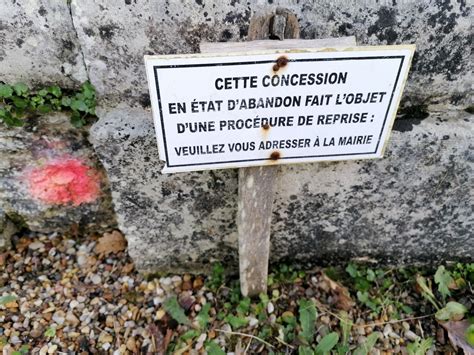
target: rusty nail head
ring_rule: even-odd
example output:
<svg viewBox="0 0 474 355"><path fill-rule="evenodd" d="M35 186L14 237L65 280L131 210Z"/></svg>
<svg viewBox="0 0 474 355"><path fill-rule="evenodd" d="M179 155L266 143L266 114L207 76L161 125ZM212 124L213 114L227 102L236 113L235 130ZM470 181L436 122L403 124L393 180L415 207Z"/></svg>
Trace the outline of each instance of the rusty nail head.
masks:
<svg viewBox="0 0 474 355"><path fill-rule="evenodd" d="M276 151L275 151L271 153L270 158L272 160L276 160L280 159L280 152Z"/></svg>
<svg viewBox="0 0 474 355"><path fill-rule="evenodd" d="M262 124L262 128L265 130L268 130L270 127L271 126L267 123L266 122L263 126Z"/></svg>
<svg viewBox="0 0 474 355"><path fill-rule="evenodd" d="M284 56L282 56L277 59L277 65L279 68L284 67L288 64L288 58Z"/></svg>
<svg viewBox="0 0 474 355"><path fill-rule="evenodd" d="M281 68L277 65L279 64L275 64L273 67L273 71L275 71L275 72L279 70Z"/></svg>

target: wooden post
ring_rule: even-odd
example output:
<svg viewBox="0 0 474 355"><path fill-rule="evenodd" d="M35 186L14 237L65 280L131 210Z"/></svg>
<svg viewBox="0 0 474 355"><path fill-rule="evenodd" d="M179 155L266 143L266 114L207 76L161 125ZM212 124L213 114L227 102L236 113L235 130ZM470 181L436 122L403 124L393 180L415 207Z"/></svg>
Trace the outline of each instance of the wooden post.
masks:
<svg viewBox="0 0 474 355"><path fill-rule="evenodd" d="M239 169L239 192L237 225L238 229L239 251L240 282L242 295L253 297L267 292L268 266L269 261L271 225L275 186L279 170L277 166L265 167L257 167L243 168ZM277 10L276 14L270 18L269 26L258 29L255 21L249 25L249 40L272 39L276 40L293 39L299 38L299 26L295 15L283 10ZM268 35L265 31L269 31Z"/></svg>
<svg viewBox="0 0 474 355"><path fill-rule="evenodd" d="M279 167L271 166L266 166L243 168L239 169L238 210L237 222L238 230L240 278L241 291L244 296L254 297L267 291L268 264L269 260L272 211L275 187L277 182ZM267 16L253 17L250 22L248 38L251 42L237 43L201 43L201 53L232 52L271 49L283 49L321 47L330 46L336 42L339 46L349 46L355 43L354 37L347 37L338 41L333 39L325 40L293 40L299 37L300 30L296 16L285 9L277 9L276 14ZM290 40L282 42L283 38Z"/></svg>

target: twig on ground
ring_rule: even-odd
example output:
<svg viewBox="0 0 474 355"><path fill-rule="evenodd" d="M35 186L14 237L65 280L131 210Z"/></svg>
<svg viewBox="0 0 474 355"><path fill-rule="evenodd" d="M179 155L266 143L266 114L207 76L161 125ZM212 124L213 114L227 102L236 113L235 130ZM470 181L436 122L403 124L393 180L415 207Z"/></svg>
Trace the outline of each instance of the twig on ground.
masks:
<svg viewBox="0 0 474 355"><path fill-rule="evenodd" d="M256 340L272 348L274 347L274 346L262 339L256 336L249 334L238 332L230 331L219 329L215 329L215 331L219 332L233 335L237 335L251 338Z"/></svg>
<svg viewBox="0 0 474 355"><path fill-rule="evenodd" d="M295 349L295 347L287 343L281 339L277 337L275 337L276 340L282 344L292 349Z"/></svg>
<svg viewBox="0 0 474 355"><path fill-rule="evenodd" d="M435 314L436 313L432 313L432 314L415 317L410 317L397 320L391 320L384 322L378 322L363 324L364 325L357 324L353 324L353 327L357 327L378 326L382 326L380 325L399 323L405 321L415 320L422 319L434 316ZM328 309L318 302L317 306L322 310L327 313L333 316L341 321L343 321L343 319L338 315L332 312Z"/></svg>

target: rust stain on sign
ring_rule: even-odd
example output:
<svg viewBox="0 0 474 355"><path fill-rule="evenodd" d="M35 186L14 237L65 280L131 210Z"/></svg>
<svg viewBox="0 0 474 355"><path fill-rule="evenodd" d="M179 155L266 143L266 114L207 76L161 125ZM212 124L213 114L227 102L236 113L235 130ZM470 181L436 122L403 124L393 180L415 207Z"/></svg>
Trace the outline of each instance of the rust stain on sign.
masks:
<svg viewBox="0 0 474 355"><path fill-rule="evenodd" d="M270 158L272 161L276 161L280 159L281 155L279 151L274 151L270 154Z"/></svg>
<svg viewBox="0 0 474 355"><path fill-rule="evenodd" d="M282 68L286 67L289 61L289 59L285 56L281 56L277 59L276 64L273 65L273 71L276 72L280 70Z"/></svg>

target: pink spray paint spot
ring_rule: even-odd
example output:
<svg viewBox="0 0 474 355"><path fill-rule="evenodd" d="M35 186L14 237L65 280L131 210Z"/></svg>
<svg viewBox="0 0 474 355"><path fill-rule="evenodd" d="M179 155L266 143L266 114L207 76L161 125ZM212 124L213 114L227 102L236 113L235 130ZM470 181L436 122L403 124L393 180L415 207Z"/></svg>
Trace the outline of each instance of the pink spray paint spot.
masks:
<svg viewBox="0 0 474 355"><path fill-rule="evenodd" d="M92 168L88 166L80 159L69 157L64 157L48 161L45 165L32 169L26 174L26 178L28 185L30 194L36 199L49 204L57 204L62 205L71 203L76 206L96 200L100 193L100 181L98 173Z"/></svg>

